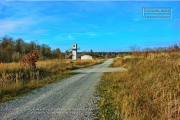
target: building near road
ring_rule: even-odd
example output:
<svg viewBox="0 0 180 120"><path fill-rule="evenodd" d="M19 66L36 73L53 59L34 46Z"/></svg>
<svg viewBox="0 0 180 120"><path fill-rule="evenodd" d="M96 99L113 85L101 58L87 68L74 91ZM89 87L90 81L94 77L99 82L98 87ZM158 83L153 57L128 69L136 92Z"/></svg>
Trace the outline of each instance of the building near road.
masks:
<svg viewBox="0 0 180 120"><path fill-rule="evenodd" d="M72 47L72 60L77 60L78 55L77 57L77 51L78 47L77 49L77 44L73 44Z"/></svg>
<svg viewBox="0 0 180 120"><path fill-rule="evenodd" d="M77 60L78 56L77 53L78 47L77 49L77 44L73 44L72 47L72 51L69 50L71 49L67 50L67 54L66 52L65 57L67 59L72 57L72 60Z"/></svg>
<svg viewBox="0 0 180 120"><path fill-rule="evenodd" d="M92 58L92 56L88 55L83 55L82 57L81 55L81 60L91 60Z"/></svg>

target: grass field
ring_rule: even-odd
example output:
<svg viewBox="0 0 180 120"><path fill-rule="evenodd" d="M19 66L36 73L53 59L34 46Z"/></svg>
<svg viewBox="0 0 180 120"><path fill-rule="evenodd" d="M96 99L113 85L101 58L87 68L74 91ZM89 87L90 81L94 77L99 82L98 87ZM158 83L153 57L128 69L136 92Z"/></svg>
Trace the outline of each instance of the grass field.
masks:
<svg viewBox="0 0 180 120"><path fill-rule="evenodd" d="M102 79L99 86L97 87L98 93L102 98L99 104L100 108L97 111L99 118L103 120L112 120L110 119L117 120L161 120L172 119L176 120L180 119L180 69L179 58L178 54L176 57L172 58L163 56L159 56L152 59L146 58L122 58L114 59L114 63L110 66L117 67L122 66L127 68L129 70L123 72L105 73L102 77Z"/></svg>
<svg viewBox="0 0 180 120"><path fill-rule="evenodd" d="M97 64L101 61L97 59L98 60L80 60L72 61L74 60L55 59L51 59L53 60L49 60L39 61L37 63L37 69L44 69L49 70L53 72L53 71L62 70L60 71L70 70L78 68L90 66L96 64ZM9 70L9 72L13 71L17 71L25 67L25 69L28 69L28 65L25 66L20 64L21 63L14 62L12 63L1 63L0 66L0 72L6 71L8 72Z"/></svg>
<svg viewBox="0 0 180 120"><path fill-rule="evenodd" d="M12 84L8 86L5 88L0 87L0 102L4 102L9 100L14 99L23 95L37 88L38 88L42 87L48 84L56 82L62 79L70 76L75 74L77 73L71 73L71 70L90 66L101 63L103 61L97 60L76 60L78 61L67 60L53 59L55 60L51 60L39 61L37 63L37 71L40 71L40 80L35 80L24 83L25 82L21 81L17 84ZM2 63L4 64L0 64L0 74L2 74L4 72L9 73L22 71L20 72L28 72L30 71L28 67L29 66L24 66L24 67L18 63Z"/></svg>

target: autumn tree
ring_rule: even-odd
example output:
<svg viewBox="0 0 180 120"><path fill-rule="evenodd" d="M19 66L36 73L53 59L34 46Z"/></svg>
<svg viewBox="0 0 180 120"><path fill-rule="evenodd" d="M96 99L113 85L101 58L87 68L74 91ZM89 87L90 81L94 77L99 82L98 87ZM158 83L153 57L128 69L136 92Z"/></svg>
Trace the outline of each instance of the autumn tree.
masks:
<svg viewBox="0 0 180 120"><path fill-rule="evenodd" d="M65 58L65 54L61 52L59 48L54 50L52 50L49 46L45 44L39 45L32 41L29 43L25 42L22 38L19 38L15 40L11 37L6 35L0 39L0 62L11 62L15 61L16 62L20 60L21 59L26 59L26 54L27 54L33 51L36 51L39 57L39 59L43 60L46 59L60 58L63 59Z"/></svg>
<svg viewBox="0 0 180 120"><path fill-rule="evenodd" d="M4 36L1 41L0 47L1 49L1 57L0 58L2 62L12 62L12 56L14 49L14 43L13 38L8 36Z"/></svg>

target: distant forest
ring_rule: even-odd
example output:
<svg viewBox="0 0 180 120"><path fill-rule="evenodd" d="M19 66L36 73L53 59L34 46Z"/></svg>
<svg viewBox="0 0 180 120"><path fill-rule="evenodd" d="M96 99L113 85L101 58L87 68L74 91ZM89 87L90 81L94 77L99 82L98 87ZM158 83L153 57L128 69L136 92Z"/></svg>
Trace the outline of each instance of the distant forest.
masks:
<svg viewBox="0 0 180 120"><path fill-rule="evenodd" d="M66 50L65 52L61 52L60 48L53 49L47 45L45 44L39 45L32 41L28 43L23 40L22 38L14 39L11 37L7 35L6 35L0 39L0 62L6 63L13 62L17 62L20 60L21 60L25 59L25 55L30 52L35 51L37 52L39 56L39 60L54 59L65 59L67 55L71 54L71 51ZM90 55L94 58L114 58L118 56L123 56L129 54L138 53L141 51L141 52L145 51L154 52L160 51L158 52L167 51L180 50L180 46L176 45L173 46L168 48L159 48L153 49L147 48L143 50L139 50L140 49L136 46L130 46L131 52L93 52L93 50L81 52L78 52L78 57L79 59L82 55L86 55L86 54Z"/></svg>
<svg viewBox="0 0 180 120"><path fill-rule="evenodd" d="M29 43L25 42L22 38L14 39L11 37L6 35L0 39L0 62L6 63L9 62L16 62L22 59L25 59L25 54L26 54L34 50L38 53L39 57L39 60L51 59L60 58L58 59L63 59L65 55L61 51L59 48L52 50L49 46L44 44L40 45L39 45L34 42L33 41Z"/></svg>
<svg viewBox="0 0 180 120"><path fill-rule="evenodd" d="M0 39L0 62L6 63L13 62L17 62L20 60L21 60L25 59L25 55L30 52L35 51L37 52L39 56L39 60L52 59L65 59L66 55L70 54L71 51L67 51L63 53L59 48L53 49L47 45L45 44L40 45L35 43L34 41L28 42L30 43L25 42L22 38L14 39L11 37L7 35L6 35ZM78 52L78 56L79 58L83 55L87 54L91 55L95 58L99 58L100 57L104 58L105 57L109 58L111 57L115 57L120 53L114 52L93 52L92 50L88 52Z"/></svg>

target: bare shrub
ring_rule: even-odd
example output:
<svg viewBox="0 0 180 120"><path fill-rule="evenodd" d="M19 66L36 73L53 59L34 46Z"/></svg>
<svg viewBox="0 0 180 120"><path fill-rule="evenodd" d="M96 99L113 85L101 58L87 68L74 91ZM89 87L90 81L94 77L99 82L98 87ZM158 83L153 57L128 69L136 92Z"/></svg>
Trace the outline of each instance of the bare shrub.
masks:
<svg viewBox="0 0 180 120"><path fill-rule="evenodd" d="M31 53L30 51L27 55L26 53L26 59L24 60L20 60L20 65L23 65L23 67L26 67L27 64L30 68L31 69L36 69L36 63L39 57L37 53L38 52L32 51Z"/></svg>

